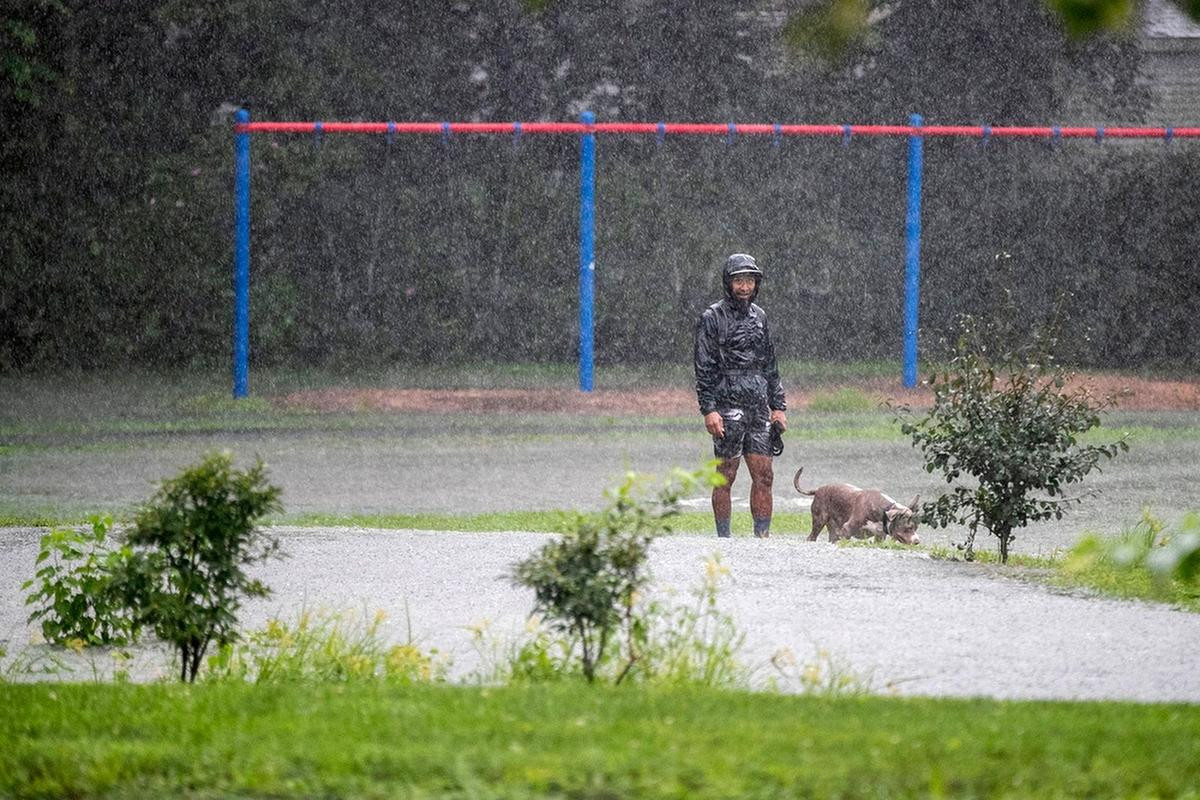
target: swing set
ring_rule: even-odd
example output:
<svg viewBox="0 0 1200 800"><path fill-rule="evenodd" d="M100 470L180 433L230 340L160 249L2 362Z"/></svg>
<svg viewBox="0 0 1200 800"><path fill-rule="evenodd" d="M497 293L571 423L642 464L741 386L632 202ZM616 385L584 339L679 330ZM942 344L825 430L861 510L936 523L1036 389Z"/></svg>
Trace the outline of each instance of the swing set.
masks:
<svg viewBox="0 0 1200 800"><path fill-rule="evenodd" d="M578 361L579 391L592 392L594 384L595 181L597 135L654 135L661 142L665 136L724 136L731 144L737 136L770 137L777 146L784 137L841 137L846 144L855 136L907 138L907 201L905 219L905 278L903 326L903 386L913 388L917 380L917 342L920 287L921 216L924 140L928 138L976 138L985 144L993 138L1048 140L1055 143L1064 139L1156 139L1168 144L1176 138L1200 138L1200 127L1142 127L972 126L924 125L920 115L912 115L908 125L596 122L592 112L582 112L579 122L253 122L244 108L235 115L235 206L233 376L233 397L248 396L249 378L250 187L250 139L253 134L335 134L404 135L440 135L446 139L455 134L496 135L572 135L580 138L579 245L579 328Z"/></svg>

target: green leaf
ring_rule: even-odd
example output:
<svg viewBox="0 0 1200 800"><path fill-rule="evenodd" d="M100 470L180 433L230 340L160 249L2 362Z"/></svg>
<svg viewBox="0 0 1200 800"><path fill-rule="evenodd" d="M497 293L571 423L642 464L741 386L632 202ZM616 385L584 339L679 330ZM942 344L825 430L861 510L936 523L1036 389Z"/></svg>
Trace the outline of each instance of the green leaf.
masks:
<svg viewBox="0 0 1200 800"><path fill-rule="evenodd" d="M1081 37L1105 31L1116 31L1126 29L1134 18L1135 7L1133 0L1047 0L1048 6L1058 14L1069 34L1076 37ZM1189 5L1194 5L1197 0L1187 0Z"/></svg>
<svg viewBox="0 0 1200 800"><path fill-rule="evenodd" d="M843 57L851 47L862 39L868 30L870 3L866 0L824 0L826 1L793 13L788 18L783 30L784 40L797 51L814 55L829 61L835 61Z"/></svg>

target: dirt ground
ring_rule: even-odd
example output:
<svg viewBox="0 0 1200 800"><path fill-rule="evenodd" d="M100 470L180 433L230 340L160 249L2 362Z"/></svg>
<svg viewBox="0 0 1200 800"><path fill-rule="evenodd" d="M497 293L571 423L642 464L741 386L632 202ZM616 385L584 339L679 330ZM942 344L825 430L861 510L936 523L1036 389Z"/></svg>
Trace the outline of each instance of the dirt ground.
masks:
<svg viewBox="0 0 1200 800"><path fill-rule="evenodd" d="M328 389L297 392L277 400L282 407L330 412L342 411L449 412L485 413L556 412L615 415L684 416L697 413L695 394L688 388L669 388L646 390L596 390L588 394L572 389ZM1120 411L1200 411L1200 382L1173 380L1154 380L1129 376L1096 374L1076 379L1073 388L1085 388L1095 397L1111 397ZM895 379L861 382L856 387L881 404L888 401L918 407L931 405L932 395L927 388L905 389ZM790 409L802 409L808 406L817 392L788 389L788 400Z"/></svg>

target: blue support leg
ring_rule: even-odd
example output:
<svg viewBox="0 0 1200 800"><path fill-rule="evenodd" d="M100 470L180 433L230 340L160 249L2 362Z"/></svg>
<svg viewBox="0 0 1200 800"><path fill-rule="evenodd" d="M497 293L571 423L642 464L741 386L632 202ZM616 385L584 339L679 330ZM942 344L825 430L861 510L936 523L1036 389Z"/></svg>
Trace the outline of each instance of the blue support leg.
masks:
<svg viewBox="0 0 1200 800"><path fill-rule="evenodd" d="M923 154L923 136L918 133L909 136L906 229L906 248L903 387L913 388L917 381L917 356L918 315L920 295L920 255ZM913 114L910 121L911 127L918 128L922 125L922 116Z"/></svg>
<svg viewBox="0 0 1200 800"><path fill-rule="evenodd" d="M233 357L233 398L247 397L248 393L249 307L250 215L250 133L239 129L235 136L235 242L234 289L235 299ZM239 125L249 123L249 112L243 109L237 112L236 120Z"/></svg>
<svg viewBox="0 0 1200 800"><path fill-rule="evenodd" d="M595 203L595 135L590 129L581 138L580 190L580 251L579 274L579 386L581 391L590 393L593 389L593 357L594 283L595 261L594 246ZM580 117L583 124L589 126L594 125L594 115L590 112L583 112Z"/></svg>

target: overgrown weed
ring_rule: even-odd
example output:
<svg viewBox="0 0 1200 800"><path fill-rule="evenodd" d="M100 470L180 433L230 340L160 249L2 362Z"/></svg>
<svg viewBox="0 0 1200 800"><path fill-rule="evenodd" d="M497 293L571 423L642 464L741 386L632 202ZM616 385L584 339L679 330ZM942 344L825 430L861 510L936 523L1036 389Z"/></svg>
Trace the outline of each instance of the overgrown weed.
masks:
<svg viewBox="0 0 1200 800"><path fill-rule="evenodd" d="M821 647L815 647L812 660L801 661L791 648L785 647L777 650L770 659L770 665L774 672L768 679L767 686L776 691L788 691L816 697L854 697L879 694L875 686L873 671L865 672L854 670L846 660ZM895 686L889 683L884 689L895 693Z"/></svg>
<svg viewBox="0 0 1200 800"><path fill-rule="evenodd" d="M73 671L63 658L61 652L47 648L23 648L10 655L7 646L0 645L0 684L28 681L40 677L56 676Z"/></svg>
<svg viewBox="0 0 1200 800"><path fill-rule="evenodd" d="M298 683L337 683L378 680L404 685L445 680L449 662L435 648L424 652L410 637L402 644L388 644L381 631L387 613L378 611L372 615L363 612L303 609L293 623L271 618L264 628L248 633L242 641L226 644L208 659L205 679L212 681L241 681L259 684Z"/></svg>

